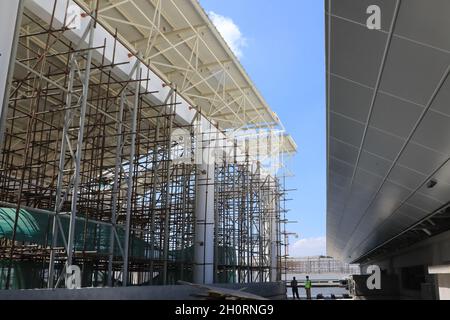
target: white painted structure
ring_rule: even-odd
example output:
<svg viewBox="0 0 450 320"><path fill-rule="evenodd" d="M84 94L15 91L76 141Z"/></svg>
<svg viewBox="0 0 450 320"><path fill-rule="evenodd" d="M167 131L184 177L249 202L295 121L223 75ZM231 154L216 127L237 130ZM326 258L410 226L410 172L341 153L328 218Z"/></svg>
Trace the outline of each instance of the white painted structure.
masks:
<svg viewBox="0 0 450 320"><path fill-rule="evenodd" d="M3 144L3 130L6 119L6 108L5 104L10 100L6 93L9 92L9 88L12 75L11 71L14 67L15 53L17 49L17 35L20 24L23 1L17 0L3 2L0 12L0 33L0 114L0 145Z"/></svg>
<svg viewBox="0 0 450 320"><path fill-rule="evenodd" d="M200 124L203 147L207 155L206 158L207 162L198 167L197 177L197 192L195 217L195 239L194 262L194 282L199 283L210 284L214 283L214 228L215 224L214 207L214 194L215 164L213 144L217 142L218 132L210 122L204 119L200 119Z"/></svg>

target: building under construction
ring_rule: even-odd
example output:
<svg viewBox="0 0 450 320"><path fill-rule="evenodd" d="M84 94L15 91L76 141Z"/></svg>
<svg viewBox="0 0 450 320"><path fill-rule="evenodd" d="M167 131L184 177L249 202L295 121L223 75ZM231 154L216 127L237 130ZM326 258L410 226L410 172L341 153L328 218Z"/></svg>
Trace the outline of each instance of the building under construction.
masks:
<svg viewBox="0 0 450 320"><path fill-rule="evenodd" d="M286 265L286 214L285 159L296 151L296 144L284 131L280 121L267 105L231 51L196 0L13 0L2 2L0 13L0 99L2 103L0 129L0 289L66 287L66 276L77 266L81 270L81 287L156 285L176 284L180 280L199 283L238 283L279 281Z"/></svg>

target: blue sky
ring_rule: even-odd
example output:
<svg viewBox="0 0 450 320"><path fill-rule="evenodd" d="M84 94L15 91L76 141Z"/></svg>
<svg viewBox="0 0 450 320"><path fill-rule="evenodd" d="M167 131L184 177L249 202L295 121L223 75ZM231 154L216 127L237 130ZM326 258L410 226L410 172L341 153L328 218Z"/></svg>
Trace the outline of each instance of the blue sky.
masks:
<svg viewBox="0 0 450 320"><path fill-rule="evenodd" d="M292 200L288 204L290 210L289 219L299 221L299 224L289 224L289 231L299 233L299 239L292 238L290 254L296 256L325 254L326 175L325 66L324 2L319 0L285 0L277 3L258 0L199 0L209 14L232 48L238 55L244 67L270 106L279 116L288 131L294 138L298 146L298 154L291 163L291 169L296 176L288 179L288 189L298 189L289 196Z"/></svg>

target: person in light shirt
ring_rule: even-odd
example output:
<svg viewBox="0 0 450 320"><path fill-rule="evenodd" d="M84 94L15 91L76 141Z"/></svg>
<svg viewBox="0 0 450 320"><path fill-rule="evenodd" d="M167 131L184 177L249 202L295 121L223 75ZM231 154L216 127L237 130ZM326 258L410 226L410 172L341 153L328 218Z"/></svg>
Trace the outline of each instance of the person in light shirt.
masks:
<svg viewBox="0 0 450 320"><path fill-rule="evenodd" d="M306 280L304 286L306 293L308 301L309 300L311 300L311 291L312 283L310 279L309 280L309 276L306 276Z"/></svg>

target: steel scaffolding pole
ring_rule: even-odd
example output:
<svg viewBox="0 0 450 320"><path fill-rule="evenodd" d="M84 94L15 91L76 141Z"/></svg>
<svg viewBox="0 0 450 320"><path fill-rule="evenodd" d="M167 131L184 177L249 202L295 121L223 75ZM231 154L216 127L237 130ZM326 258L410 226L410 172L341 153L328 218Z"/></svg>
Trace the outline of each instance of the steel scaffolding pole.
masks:
<svg viewBox="0 0 450 320"><path fill-rule="evenodd" d="M58 231L60 221L58 215L61 209L62 203L65 201L62 198L62 187L64 175L65 161L65 156L67 149L67 143L69 142L68 133L70 125L72 121L72 116L73 112L72 107L72 95L75 72L75 55L72 54L69 61L69 66L70 70L69 72L68 89L66 97L65 112L60 154L56 191L55 212L57 214L53 217L52 234L52 244L50 254L48 286L48 288L53 288L54 282L55 247L57 247ZM60 236L64 237L64 233L62 231ZM67 246L65 250L69 250Z"/></svg>
<svg viewBox="0 0 450 320"><path fill-rule="evenodd" d="M166 285L168 278L168 269L169 249L170 217L171 213L170 209L171 203L170 191L171 175L172 153L171 139L169 136L168 143L168 152L167 156L168 166L166 175L166 179L165 183L166 187L166 198L164 218L164 231L163 254L163 284ZM167 120L168 122L168 134L172 136L173 128L173 120L172 118L175 111L176 98L177 90L171 90L170 99L169 115Z"/></svg>
<svg viewBox="0 0 450 320"><path fill-rule="evenodd" d="M129 255L130 239L130 235L132 208L132 200L134 183L133 179L134 175L134 171L136 152L137 119L139 106L140 92L141 85L139 79L141 79L140 61L137 59L136 68L136 82L134 102L132 110L131 136L129 166L127 182L126 212L126 220L125 235L124 252L123 273L122 280L123 286L127 286L129 277L128 272Z"/></svg>
<svg viewBox="0 0 450 320"><path fill-rule="evenodd" d="M153 284L154 272L155 248L155 211L157 206L157 202L156 198L157 194L157 189L154 187L152 191L151 198L151 203L150 226L150 255L151 259L149 273L150 271L150 284ZM152 159L153 164L152 173L153 181L154 185L158 184L158 169L161 163L157 163L158 157L158 145L155 143L153 150ZM158 141L160 138L160 122L158 122L156 126L155 135L155 141Z"/></svg>
<svg viewBox="0 0 450 320"><path fill-rule="evenodd" d="M88 49L86 63L85 71L83 75L83 85L80 112L80 120L78 137L75 158L75 168L73 185L72 190L71 217L70 217L67 254L67 267L72 265L74 246L75 220L76 222L78 196L81 171L81 161L83 154L83 149L85 122L89 90L90 73L92 61L92 50ZM92 48L95 34L95 25L94 20L91 20L89 26L89 44L88 48Z"/></svg>
<svg viewBox="0 0 450 320"><path fill-rule="evenodd" d="M113 286L113 263L114 257L115 237L117 218L117 209L119 206L118 198L119 186L119 177L121 168L122 160L121 156L123 152L123 120L125 100L125 91L123 91L120 97L118 118L117 127L117 141L115 163L113 183L111 216L111 220L112 224L111 226L109 259L108 262L108 286ZM120 241L118 238L118 244Z"/></svg>

